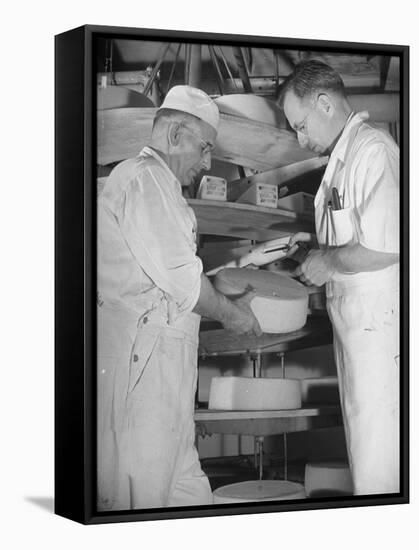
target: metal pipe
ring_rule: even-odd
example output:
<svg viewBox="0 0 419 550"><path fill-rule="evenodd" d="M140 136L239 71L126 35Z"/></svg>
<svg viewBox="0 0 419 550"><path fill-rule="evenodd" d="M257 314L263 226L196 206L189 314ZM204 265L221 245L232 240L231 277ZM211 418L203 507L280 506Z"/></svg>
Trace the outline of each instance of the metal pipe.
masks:
<svg viewBox="0 0 419 550"><path fill-rule="evenodd" d="M258 436L259 456L259 480L262 480L263 476L263 446L264 438L265 437L261 436L259 438Z"/></svg>
<svg viewBox="0 0 419 550"><path fill-rule="evenodd" d="M287 442L287 433L284 433L283 436L284 456L284 480L287 480L288 478L288 461Z"/></svg>
<svg viewBox="0 0 419 550"><path fill-rule="evenodd" d="M202 46L199 44L191 44L189 52L189 62L188 79L187 83L191 86L199 88L201 87L202 58Z"/></svg>
<svg viewBox="0 0 419 550"><path fill-rule="evenodd" d="M223 78L218 61L218 60L215 53L214 47L210 45L208 45L208 47L210 55L216 74L218 87L221 95L224 95L225 91L224 90L224 83Z"/></svg>
<svg viewBox="0 0 419 550"><path fill-rule="evenodd" d="M256 378L261 378L262 358L261 351L257 353L252 355L251 357L253 364L253 377Z"/></svg>
<svg viewBox="0 0 419 550"><path fill-rule="evenodd" d="M287 480L288 476L288 463L287 442L287 434L285 431L283 434L283 439L284 461L284 479ZM281 352L279 355L281 363L282 378L285 378L285 353Z"/></svg>
<svg viewBox="0 0 419 550"><path fill-rule="evenodd" d="M233 47L233 53L236 60L240 77L243 83L243 86L245 93L252 93L252 88L249 77L246 67L242 51L240 47Z"/></svg>
<svg viewBox="0 0 419 550"><path fill-rule="evenodd" d="M235 86L237 91L238 91L238 88L235 80L233 76L229 66L226 58L220 45L219 48L220 54L222 58L226 69L229 76L231 82L233 82Z"/></svg>
<svg viewBox="0 0 419 550"><path fill-rule="evenodd" d="M280 352L279 355L281 363L282 378L285 378L285 362L284 360L285 356L284 352Z"/></svg>
<svg viewBox="0 0 419 550"><path fill-rule="evenodd" d="M168 43L165 48L161 56L158 60L151 73L148 81L143 91L144 95L147 95L151 89L152 86L157 75L161 65L165 57L165 56L171 45L171 43Z"/></svg>
<svg viewBox="0 0 419 550"><path fill-rule="evenodd" d="M185 54L184 73L184 84L188 83L189 79L190 59L190 49L191 45L185 43Z"/></svg>
<svg viewBox="0 0 419 550"><path fill-rule="evenodd" d="M166 90L166 94L167 94L169 90L171 85L172 79L174 75L178 58L182 44L179 44L176 52L171 71L169 76L167 85Z"/></svg>

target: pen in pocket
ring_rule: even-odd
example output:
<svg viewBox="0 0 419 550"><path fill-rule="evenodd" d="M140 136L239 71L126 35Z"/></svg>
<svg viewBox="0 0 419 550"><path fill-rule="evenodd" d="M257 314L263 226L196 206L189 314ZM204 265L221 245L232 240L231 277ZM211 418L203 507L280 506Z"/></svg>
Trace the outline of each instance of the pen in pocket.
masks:
<svg viewBox="0 0 419 550"><path fill-rule="evenodd" d="M332 210L340 210L342 209L340 199L337 188L336 187L332 187L332 198L331 202Z"/></svg>

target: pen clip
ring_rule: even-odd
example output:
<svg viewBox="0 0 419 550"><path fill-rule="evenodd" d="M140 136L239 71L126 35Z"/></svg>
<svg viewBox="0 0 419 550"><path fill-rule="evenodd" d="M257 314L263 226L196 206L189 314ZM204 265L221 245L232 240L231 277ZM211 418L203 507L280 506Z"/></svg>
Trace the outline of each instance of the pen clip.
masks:
<svg viewBox="0 0 419 550"><path fill-rule="evenodd" d="M331 200L332 210L341 210L342 208L340 199L338 191L336 187L332 187L332 188Z"/></svg>

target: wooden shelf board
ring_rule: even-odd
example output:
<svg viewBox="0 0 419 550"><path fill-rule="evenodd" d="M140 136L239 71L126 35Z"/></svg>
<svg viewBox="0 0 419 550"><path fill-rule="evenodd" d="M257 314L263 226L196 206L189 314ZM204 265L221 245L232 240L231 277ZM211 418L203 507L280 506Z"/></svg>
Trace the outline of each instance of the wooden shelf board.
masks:
<svg viewBox="0 0 419 550"><path fill-rule="evenodd" d="M201 434L210 434L214 433L244 435L262 436L311 430L314 429L338 426L342 424L341 410L339 406L323 406L312 408L305 408L293 410L269 411L231 411L195 410L195 421Z"/></svg>
<svg viewBox="0 0 419 550"><path fill-rule="evenodd" d="M222 356L231 356L245 354L272 353L277 353L291 350L308 348L332 343L332 330L330 322L327 317L317 317L314 319L309 317L306 324L302 329L286 334L264 334L260 337L244 335L237 335L224 329L204 331L200 331L199 350L200 357Z"/></svg>
<svg viewBox="0 0 419 550"><path fill-rule="evenodd" d="M323 405L312 407L305 407L297 409L267 410L226 410L204 409L195 409L195 421L206 420L227 420L250 419L269 419L307 417L313 417L325 415L341 415L341 410L339 405Z"/></svg>
<svg viewBox="0 0 419 550"><path fill-rule="evenodd" d="M198 222L198 233L205 235L211 235L226 236L241 239L248 239L258 241L266 241L293 234L299 231L314 232L314 221L312 217L303 216L286 210L260 207L246 204L196 199L188 199L188 203L194 211Z"/></svg>

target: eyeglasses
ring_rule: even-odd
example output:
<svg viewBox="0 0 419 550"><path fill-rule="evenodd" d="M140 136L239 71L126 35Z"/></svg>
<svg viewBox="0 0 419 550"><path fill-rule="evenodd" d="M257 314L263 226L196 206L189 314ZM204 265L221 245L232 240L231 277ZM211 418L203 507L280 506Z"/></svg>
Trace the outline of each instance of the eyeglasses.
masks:
<svg viewBox="0 0 419 550"><path fill-rule="evenodd" d="M307 126L307 120L310 114L314 111L315 107L316 106L312 106L303 119L300 123L296 123L294 124L294 128L296 132L301 134L308 135ZM317 96L316 103L318 98Z"/></svg>
<svg viewBox="0 0 419 550"><path fill-rule="evenodd" d="M201 151L201 155L202 157L210 153L214 150L215 146L211 143L202 139L198 134L191 129L185 125L182 125L182 128L191 134L197 140L200 142Z"/></svg>
<svg viewBox="0 0 419 550"><path fill-rule="evenodd" d="M294 124L294 128L297 133L301 133L302 134L307 135L307 129L306 122L312 110L310 108L310 110L304 118L300 123Z"/></svg>

